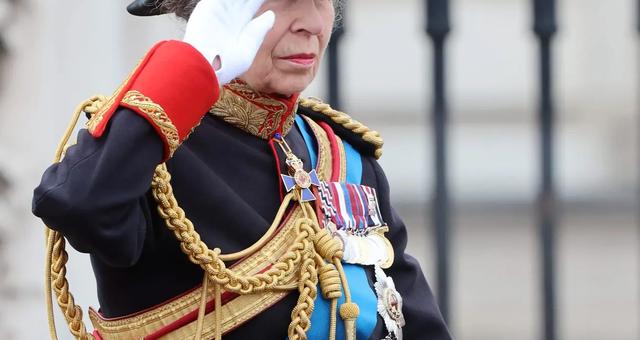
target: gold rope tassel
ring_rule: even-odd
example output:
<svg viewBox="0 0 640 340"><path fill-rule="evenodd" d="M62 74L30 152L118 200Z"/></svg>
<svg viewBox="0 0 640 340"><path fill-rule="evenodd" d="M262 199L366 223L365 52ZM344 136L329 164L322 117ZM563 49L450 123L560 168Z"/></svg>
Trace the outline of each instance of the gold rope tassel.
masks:
<svg viewBox="0 0 640 340"><path fill-rule="evenodd" d="M320 267L319 276L320 285L323 297L331 301L330 318L329 340L335 340L336 336L336 327L337 321L336 312L338 299L342 296L341 287L341 281L338 273L334 265L329 263L325 263L323 259L318 255L317 256L316 261Z"/></svg>
<svg viewBox="0 0 640 340"><path fill-rule="evenodd" d="M342 266L341 260L343 255L343 251L341 245L336 241L328 230L324 229L318 229L314 239L314 243L319 256L333 264L332 269L336 271L345 294L345 302L340 307L340 315L344 322L346 339L349 340L356 340L356 320L359 315L359 308L357 304L352 301L347 279ZM310 205L307 204L304 211L315 218L315 213ZM333 274L331 276L330 283L334 283Z"/></svg>
<svg viewBox="0 0 640 340"><path fill-rule="evenodd" d="M345 303L340 306L340 315L344 322L346 339L349 340L356 340L356 320L359 314L359 308L357 304L351 302L349 303Z"/></svg>
<svg viewBox="0 0 640 340"><path fill-rule="evenodd" d="M343 288L345 292L345 301L340 307L340 315L344 322L345 330L346 340L356 340L356 320L359 315L359 308L356 303L352 302L350 292L344 271L341 263L339 260L335 260L334 262L337 268L343 283Z"/></svg>
<svg viewBox="0 0 640 340"><path fill-rule="evenodd" d="M359 308L357 304L352 301L347 279L343 269L341 261L343 254L342 248L338 242L333 237L329 231L325 229L318 229L314 241L319 256L331 263L337 272L345 294L345 302L340 307L340 315L344 322L346 339L349 340L356 340L356 320L359 315ZM306 213L312 215L315 219L315 214L312 207L308 205L305 208Z"/></svg>

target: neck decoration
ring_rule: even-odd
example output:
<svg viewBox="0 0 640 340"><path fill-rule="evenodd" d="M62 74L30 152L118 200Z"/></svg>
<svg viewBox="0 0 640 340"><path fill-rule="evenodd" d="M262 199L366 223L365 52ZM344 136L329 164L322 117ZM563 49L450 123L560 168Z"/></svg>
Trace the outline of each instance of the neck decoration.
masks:
<svg viewBox="0 0 640 340"><path fill-rule="evenodd" d="M299 93L288 97L272 94L262 94L249 87L247 83L239 79L235 79L222 87L219 99L209 112L214 116L221 118L226 122L246 132L263 139L271 140L277 132L283 136L287 134L293 126Z"/></svg>

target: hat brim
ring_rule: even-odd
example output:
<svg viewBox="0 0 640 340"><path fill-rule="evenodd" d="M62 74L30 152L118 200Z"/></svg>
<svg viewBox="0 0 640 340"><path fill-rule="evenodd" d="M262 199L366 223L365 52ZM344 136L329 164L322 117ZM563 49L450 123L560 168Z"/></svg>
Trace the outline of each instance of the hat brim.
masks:
<svg viewBox="0 0 640 340"><path fill-rule="evenodd" d="M136 0L127 6L127 11L131 14L137 16L153 16L167 14L168 12L161 6L162 0Z"/></svg>

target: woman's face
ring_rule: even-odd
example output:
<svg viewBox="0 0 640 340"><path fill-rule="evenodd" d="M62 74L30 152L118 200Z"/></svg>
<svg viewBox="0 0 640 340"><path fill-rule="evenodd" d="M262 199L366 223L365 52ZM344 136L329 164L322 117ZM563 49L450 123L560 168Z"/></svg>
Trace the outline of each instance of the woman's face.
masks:
<svg viewBox="0 0 640 340"><path fill-rule="evenodd" d="M285 95L290 95L304 90L314 79L322 57L331 36L335 14L332 0L266 0L258 12L257 16L268 10L272 10L276 17L274 26L266 36L250 68L240 78L255 90L266 93L275 93Z"/></svg>

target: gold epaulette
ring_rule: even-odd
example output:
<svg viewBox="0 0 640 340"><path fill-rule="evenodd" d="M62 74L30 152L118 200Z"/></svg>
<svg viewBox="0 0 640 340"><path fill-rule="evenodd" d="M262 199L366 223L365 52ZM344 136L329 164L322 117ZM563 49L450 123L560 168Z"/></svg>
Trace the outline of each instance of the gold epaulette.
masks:
<svg viewBox="0 0 640 340"><path fill-rule="evenodd" d="M376 159L379 159L382 155L382 149L384 142L379 132L371 129L360 122L354 119L345 113L334 109L329 105L314 97L309 97L307 98L300 98L298 104L302 107L310 109L330 119L334 123L339 125L355 134L363 141L373 146L373 154Z"/></svg>

